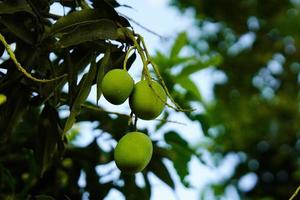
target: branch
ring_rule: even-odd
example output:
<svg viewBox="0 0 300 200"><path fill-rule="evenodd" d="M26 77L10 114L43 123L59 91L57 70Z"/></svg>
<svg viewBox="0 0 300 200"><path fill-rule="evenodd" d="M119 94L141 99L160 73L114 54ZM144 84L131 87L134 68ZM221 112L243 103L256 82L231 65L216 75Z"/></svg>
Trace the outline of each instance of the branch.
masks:
<svg viewBox="0 0 300 200"><path fill-rule="evenodd" d="M148 32L158 37L162 40L166 41L170 39L169 38L161 35L151 30L138 22L131 18L126 15L122 14L123 13L118 12L119 14L135 24L143 29Z"/></svg>

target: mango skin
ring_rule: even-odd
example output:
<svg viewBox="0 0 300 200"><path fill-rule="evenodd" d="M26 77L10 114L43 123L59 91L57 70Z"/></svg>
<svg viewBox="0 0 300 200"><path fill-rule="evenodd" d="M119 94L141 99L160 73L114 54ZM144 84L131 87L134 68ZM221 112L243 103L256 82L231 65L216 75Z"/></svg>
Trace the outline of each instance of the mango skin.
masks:
<svg viewBox="0 0 300 200"><path fill-rule="evenodd" d="M142 171L149 163L151 159L153 151L153 147L151 139L145 134L140 132L129 132L120 139L114 151L114 156L115 162L118 168L123 172L129 174L133 174Z"/></svg>
<svg viewBox="0 0 300 200"><path fill-rule="evenodd" d="M158 116L160 115L164 108L167 98L166 94L163 88L159 83L155 81L151 81L152 89L149 85L149 83L147 80L143 80L135 84L135 85L132 93L129 98L129 103L130 107L133 112L138 118L146 120L150 120L154 119Z"/></svg>
<svg viewBox="0 0 300 200"><path fill-rule="evenodd" d="M118 105L119 105L125 102L128 97L129 97L133 89L134 85L134 81L127 71L122 69L114 69L106 73L106 74L103 78L101 85L102 93L106 100L113 104Z"/></svg>

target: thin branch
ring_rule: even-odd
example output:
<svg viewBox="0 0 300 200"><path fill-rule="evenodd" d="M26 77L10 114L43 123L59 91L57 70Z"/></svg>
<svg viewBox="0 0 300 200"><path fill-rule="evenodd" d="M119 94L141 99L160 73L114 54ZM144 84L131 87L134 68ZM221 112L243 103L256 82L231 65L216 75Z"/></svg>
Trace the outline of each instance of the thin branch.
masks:
<svg viewBox="0 0 300 200"><path fill-rule="evenodd" d="M10 47L10 46L6 41L3 35L0 32L0 39L9 55L12 60L16 66L19 71L23 73L26 77L36 82L45 83L46 83L50 82L55 81L64 77L68 75L65 74L58 77L56 77L52 79L39 79L35 77L34 77L23 68L19 62L18 62L14 53Z"/></svg>
<svg viewBox="0 0 300 200"><path fill-rule="evenodd" d="M186 126L188 125L185 123L180 122L171 120L161 119L154 119L155 121L159 121L169 123L173 123Z"/></svg>
<svg viewBox="0 0 300 200"><path fill-rule="evenodd" d="M151 30L138 22L131 18L126 15L122 14L123 13L118 12L119 14L135 24L143 29L148 32L158 37L162 40L166 40L165 41L169 40L169 38L161 35Z"/></svg>
<svg viewBox="0 0 300 200"><path fill-rule="evenodd" d="M130 116L126 114L116 112L108 111L102 109L94 106L85 104L83 104L85 103L81 104L81 107L91 110L99 112L103 112L109 114L113 114L121 116L127 117L129 118Z"/></svg>
<svg viewBox="0 0 300 200"><path fill-rule="evenodd" d="M300 190L300 186L298 186L298 187L291 197L290 196L289 200L293 200L299 192Z"/></svg>

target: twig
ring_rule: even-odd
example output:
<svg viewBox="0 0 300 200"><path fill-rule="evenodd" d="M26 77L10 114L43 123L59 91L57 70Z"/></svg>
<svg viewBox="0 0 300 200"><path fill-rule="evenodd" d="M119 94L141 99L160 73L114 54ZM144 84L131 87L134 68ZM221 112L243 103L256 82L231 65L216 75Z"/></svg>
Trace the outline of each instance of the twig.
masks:
<svg viewBox="0 0 300 200"><path fill-rule="evenodd" d="M166 122L169 123L173 123L186 126L188 125L185 123L180 122L171 120L161 119L153 119L156 121Z"/></svg>
<svg viewBox="0 0 300 200"><path fill-rule="evenodd" d="M42 83L46 83L50 82L55 81L64 77L68 75L65 74L58 77L56 77L52 79L39 79L34 77L23 68L19 62L18 62L14 53L7 42L6 41L3 35L0 32L0 39L8 53L10 57L16 66L19 71L23 73L26 77L34 81Z"/></svg>
<svg viewBox="0 0 300 200"><path fill-rule="evenodd" d="M293 200L296 196L300 190L300 186L298 186L298 187L291 197L290 196L289 200Z"/></svg>
<svg viewBox="0 0 300 200"><path fill-rule="evenodd" d="M158 37L162 40L166 40L165 41L169 40L169 38L161 35L151 30L138 22L131 18L126 15L122 14L123 13L118 12L119 14L135 24L146 31Z"/></svg>
<svg viewBox="0 0 300 200"><path fill-rule="evenodd" d="M85 104L81 104L81 107L95 111L99 112L103 112L109 114L113 114L121 116L127 117L129 118L130 116L126 114L116 112L108 111L102 109L94 106Z"/></svg>

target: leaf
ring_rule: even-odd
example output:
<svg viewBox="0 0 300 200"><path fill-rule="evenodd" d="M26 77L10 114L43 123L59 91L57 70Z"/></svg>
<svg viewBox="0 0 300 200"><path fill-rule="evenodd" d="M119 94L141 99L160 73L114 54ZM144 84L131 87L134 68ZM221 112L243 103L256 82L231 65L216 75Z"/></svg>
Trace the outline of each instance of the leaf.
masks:
<svg viewBox="0 0 300 200"><path fill-rule="evenodd" d="M126 70L128 71L134 62L136 58L136 53L134 52L128 59L126 65Z"/></svg>
<svg viewBox="0 0 300 200"><path fill-rule="evenodd" d="M65 48L70 46L79 44L84 42L97 40L104 39L113 39L111 40L117 39L117 28L116 24L112 21L107 19L103 19L95 21L91 23L86 24L82 25L78 25L72 32L67 33L62 36L59 42L62 48Z"/></svg>
<svg viewBox="0 0 300 200"><path fill-rule="evenodd" d="M1 44L0 47L0 58L2 56L5 50L5 48L3 44ZM2 64L3 64L3 63L2 62Z"/></svg>
<svg viewBox="0 0 300 200"><path fill-rule="evenodd" d="M0 19L0 23L1 23L7 27L12 33L25 42L32 45L34 42L34 38L32 33L27 30L26 29L23 22L19 20L16 20L16 18L9 16L1 16Z"/></svg>
<svg viewBox="0 0 300 200"><path fill-rule="evenodd" d="M35 153L36 158L37 156L38 165L40 170L40 174L43 175L51 163L55 156L57 152L58 143L62 142L62 134L61 130L59 126L59 119L58 114L56 109L47 104L46 104L40 116L39 121L38 132L38 136L37 141L38 139L37 149Z"/></svg>
<svg viewBox="0 0 300 200"><path fill-rule="evenodd" d="M100 64L98 68L97 76L96 80L97 88L97 98L96 96L97 104L99 100L102 93L101 89L102 81L102 80L104 76L106 71L107 71L106 69L111 67L110 58L111 50L109 46L106 51L104 56L99 62Z"/></svg>
<svg viewBox="0 0 300 200"><path fill-rule="evenodd" d="M131 175L121 174L125 184L124 183L124 187L122 187L120 191L125 195L126 199L131 200L138 200L142 199L145 200L149 200L150 198L150 194L143 188L138 187L135 180L135 176Z"/></svg>
<svg viewBox="0 0 300 200"><path fill-rule="evenodd" d="M12 192L15 190L16 182L15 178L12 175L9 170L5 168L1 163L0 166L0 189L8 190Z"/></svg>
<svg viewBox="0 0 300 200"><path fill-rule="evenodd" d="M34 199L39 200L56 200L56 199L50 196L46 195L39 195L34 197L36 198Z"/></svg>
<svg viewBox="0 0 300 200"><path fill-rule="evenodd" d="M122 69L123 67L124 59L125 61L126 52L120 51L118 51L111 54L111 56L112 64L113 68L118 68ZM126 68L128 71L134 62L136 58L136 53L133 53L128 59Z"/></svg>
<svg viewBox="0 0 300 200"><path fill-rule="evenodd" d="M64 133L65 133L70 129L71 129L76 120L77 115L80 113L81 108L81 104L85 101L89 94L95 78L97 69L95 59L96 59L94 55L94 58L92 58L92 62L89 70L82 78L79 85L80 88L78 93L71 107L70 115L69 116L66 122L64 129Z"/></svg>
<svg viewBox="0 0 300 200"><path fill-rule="evenodd" d="M109 18L110 14L106 11L101 9L84 9L82 10L73 12L63 17L58 20L57 21L50 30L48 34L52 35L58 33L68 32L81 25L84 25L97 22L99 20L105 18Z"/></svg>
<svg viewBox="0 0 300 200"><path fill-rule="evenodd" d="M177 132L169 132L164 135L164 137L166 142L171 145L171 152L173 152L172 159L175 168L179 176L182 183L186 186L189 184L185 181L185 177L189 174L188 167L188 162L190 161L191 157L194 153L194 150L193 150L189 147L187 142L176 133Z"/></svg>
<svg viewBox="0 0 300 200"><path fill-rule="evenodd" d="M178 57L178 55L183 47L186 45L188 40L187 35L185 32L183 32L179 34L175 41L171 50L170 57L171 59L174 58Z"/></svg>
<svg viewBox="0 0 300 200"><path fill-rule="evenodd" d="M17 1L7 0L5 1L0 3L0 14L13 14L17 12L26 12L31 14L34 15L34 14L31 8L27 2L26 0L19 0Z"/></svg>
<svg viewBox="0 0 300 200"><path fill-rule="evenodd" d="M7 97L5 95L1 94L0 95L0 105L5 103L7 101Z"/></svg>
<svg viewBox="0 0 300 200"><path fill-rule="evenodd" d="M176 78L176 83L180 84L180 85L194 96L197 100L201 102L202 101L202 97L197 86L196 85L191 79L185 76L186 77Z"/></svg>
<svg viewBox="0 0 300 200"><path fill-rule="evenodd" d="M152 172L159 178L173 189L175 189L175 185L173 179L172 179L170 174L168 170L162 161L161 158L154 159L156 160L151 161L148 167L151 172Z"/></svg>
<svg viewBox="0 0 300 200"><path fill-rule="evenodd" d="M222 56L218 54L217 54L213 56L212 56L206 61L199 61L195 63L185 66L179 75L179 77L188 76L191 74L196 72L204 68L206 68L212 66L217 66L221 64L223 60Z"/></svg>
<svg viewBox="0 0 300 200"><path fill-rule="evenodd" d="M103 2L105 1L93 0L92 0L93 4L92 2L93 7L97 8L101 8L99 7L103 6ZM116 1L114 0L106 0L107 3L113 7L117 7L121 5Z"/></svg>
<svg viewBox="0 0 300 200"><path fill-rule="evenodd" d="M77 92L76 90L77 88L77 78L78 78L77 74L76 69L73 64L72 61L71 56L68 50L67 52L66 50L65 55L65 64L68 71L68 87L69 87L68 91L69 102L73 102L75 96Z"/></svg>

